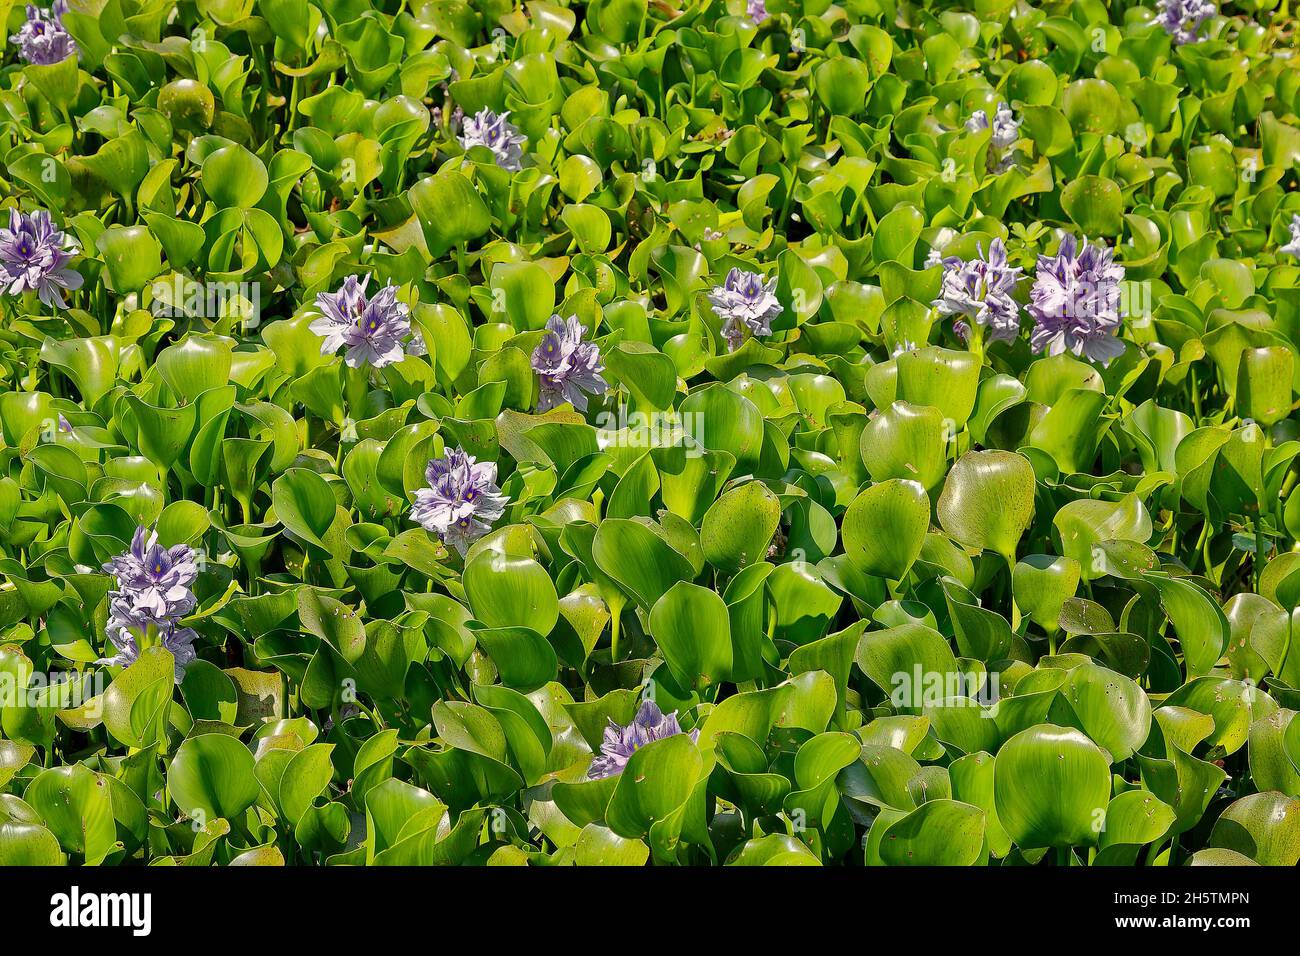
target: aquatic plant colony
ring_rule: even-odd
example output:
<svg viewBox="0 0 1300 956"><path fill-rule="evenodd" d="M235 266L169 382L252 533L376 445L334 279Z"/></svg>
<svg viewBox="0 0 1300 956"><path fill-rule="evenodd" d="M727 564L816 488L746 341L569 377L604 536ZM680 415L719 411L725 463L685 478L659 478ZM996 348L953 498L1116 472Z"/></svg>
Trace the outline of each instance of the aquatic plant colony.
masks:
<svg viewBox="0 0 1300 956"><path fill-rule="evenodd" d="M1300 192L1300 67L1286 3L824 0L61 0L8 7L0 106L0 865L1295 865L1300 854L1300 415Z"/></svg>

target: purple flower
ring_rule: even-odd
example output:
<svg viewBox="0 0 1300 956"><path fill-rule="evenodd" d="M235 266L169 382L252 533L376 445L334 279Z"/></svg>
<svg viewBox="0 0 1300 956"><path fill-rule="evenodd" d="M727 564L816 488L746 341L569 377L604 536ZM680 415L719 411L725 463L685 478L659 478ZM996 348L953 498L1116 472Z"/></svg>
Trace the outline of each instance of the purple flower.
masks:
<svg viewBox="0 0 1300 956"><path fill-rule="evenodd" d="M1296 257L1300 257L1300 214L1293 214L1291 222L1289 226L1290 238L1290 242L1279 247L1279 253L1289 254Z"/></svg>
<svg viewBox="0 0 1300 956"><path fill-rule="evenodd" d="M942 259L944 270L940 294L931 304L943 315L964 316L983 328L988 340L1014 341L1019 331L1019 306L1011 295L1021 277L1021 268L1009 266L1003 241L998 237L991 242L986 258L980 246L979 257L968 261L953 256ZM966 320L956 320L953 328L963 340L969 337L970 328Z"/></svg>
<svg viewBox="0 0 1300 956"><path fill-rule="evenodd" d="M110 592L110 616L105 632L117 651L117 655L100 659L100 663L127 666L138 658L142 640L166 647L175 657L175 679L178 684L183 679L185 666L196 658L193 644L198 635L191 629L178 626L179 619L194 609L197 601L191 588L199 573L195 551L184 544L165 549L158 542L156 533L141 526L136 530L130 549L103 565L103 570L117 577L117 588Z"/></svg>
<svg viewBox="0 0 1300 956"><path fill-rule="evenodd" d="M1016 119L1009 106L1004 102L998 102L992 121L984 109L975 111L965 124L965 129L972 133L991 128L990 150L988 156L988 166L998 172L1004 171L1014 163L1015 146L1019 139L1020 120Z"/></svg>
<svg viewBox="0 0 1300 956"><path fill-rule="evenodd" d="M446 448L443 458L430 460L426 470L426 477L430 488L416 490L416 500L411 511L411 518L464 556L472 543L490 530L493 523L503 516L508 501L496 484L497 464L489 462L479 462L459 448Z"/></svg>
<svg viewBox="0 0 1300 956"><path fill-rule="evenodd" d="M1086 243L1076 252L1077 242L1072 235L1062 237L1057 256L1039 256L1029 310L1036 324L1030 339L1033 350L1053 355L1068 351L1104 364L1123 353L1125 344L1117 338L1120 321L1120 283L1124 277L1124 267L1113 262L1113 252L1102 243L1090 245Z"/></svg>
<svg viewBox="0 0 1300 956"><path fill-rule="evenodd" d="M1158 0L1156 20L1174 40L1177 45L1199 42L1205 38L1198 36L1198 30L1203 22L1217 14L1217 6L1210 0Z"/></svg>
<svg viewBox="0 0 1300 956"><path fill-rule="evenodd" d="M199 634L191 628L184 628L171 624L155 630L153 637L174 656L174 681L178 684L183 681L186 666L198 658L193 645ZM96 663L112 666L128 667L138 659L140 648L136 630L111 617L107 631L108 637L116 651L114 655L98 659ZM141 635L148 630L140 630Z"/></svg>
<svg viewBox="0 0 1300 956"><path fill-rule="evenodd" d="M465 119L458 139L465 151L475 146L484 146L493 153L498 166L512 172L522 169L523 145L528 141L513 124L507 122L508 112L499 115L490 109L485 108L474 116Z"/></svg>
<svg viewBox="0 0 1300 956"><path fill-rule="evenodd" d="M575 315L563 320L559 315L554 315L548 320L545 334L533 352L531 362L533 370L538 374L541 387L537 411L546 411L568 401L579 411L585 411L588 404L586 393L601 395L607 391L608 385L602 375L604 367L598 347L592 342L583 342L582 337L586 330Z"/></svg>
<svg viewBox="0 0 1300 956"><path fill-rule="evenodd" d="M766 281L762 275L733 268L729 272L723 285L715 287L708 296L716 315L724 321L722 333L731 351L738 349L744 341L746 329L752 336L766 336L771 334L771 321L782 313L782 307L775 294L778 279L774 277Z"/></svg>
<svg viewBox="0 0 1300 956"><path fill-rule="evenodd" d="M41 302L49 306L66 307L60 290L77 290L83 285L83 276L65 266L78 251L61 230L55 228L47 211L38 209L29 216L11 207L8 228L0 228L0 280L5 294L17 296L33 290L37 291Z"/></svg>
<svg viewBox="0 0 1300 956"><path fill-rule="evenodd" d="M1001 150L1012 146L1018 141L1021 122L1015 118L1009 106L1004 102L998 102L992 122L984 109L976 110L964 125L970 133L992 128L991 144Z"/></svg>
<svg viewBox="0 0 1300 956"><path fill-rule="evenodd" d="M26 7L27 20L18 32L10 37L10 42L18 45L20 56L30 64L48 65L60 62L69 56L77 54L77 45L62 24L62 16L69 9L66 0L55 0L48 12L30 3Z"/></svg>
<svg viewBox="0 0 1300 956"><path fill-rule="evenodd" d="M411 334L409 308L397 298L397 288L389 283L368 299L365 292L370 276L361 279L356 275L348 277L338 292L317 294L316 306L321 316L310 324L309 329L322 338L321 354L333 354L340 346L346 346L345 363L355 369L365 363L380 369L405 357L404 342Z"/></svg>
<svg viewBox="0 0 1300 956"><path fill-rule="evenodd" d="M746 8L746 16L757 25L761 24L768 18L769 14L766 8L764 0L748 0Z"/></svg>
<svg viewBox="0 0 1300 956"><path fill-rule="evenodd" d="M130 606L159 620L180 617L192 611L196 603L191 586L200 574L194 550L186 545L176 545L169 549L159 545L156 533L140 526L135 533L130 549L103 565L103 570L118 577L118 593L129 599Z"/></svg>
<svg viewBox="0 0 1300 956"><path fill-rule="evenodd" d="M656 703L650 699L644 699L633 722L623 727L610 720L604 734L600 755L593 760L588 771L588 779L599 779L621 773L633 753L638 749L654 741L684 733L675 713L664 715ZM690 733L691 740L697 741L699 732L697 728Z"/></svg>

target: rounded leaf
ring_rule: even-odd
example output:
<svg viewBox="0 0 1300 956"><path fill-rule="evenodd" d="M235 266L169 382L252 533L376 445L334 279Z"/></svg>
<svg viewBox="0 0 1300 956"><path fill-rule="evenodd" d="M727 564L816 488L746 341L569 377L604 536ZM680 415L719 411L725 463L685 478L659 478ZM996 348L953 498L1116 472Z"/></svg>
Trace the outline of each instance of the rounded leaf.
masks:
<svg viewBox="0 0 1300 956"><path fill-rule="evenodd" d="M1016 845L1026 848L1096 845L1110 798L1110 767L1101 749L1078 730L1040 723L1016 734L1001 747L995 761L995 800L999 820Z"/></svg>
<svg viewBox="0 0 1300 956"><path fill-rule="evenodd" d="M1033 468L1024 456L1012 452L991 450L969 452L959 458L950 471L937 504L938 519L945 531L961 544L973 549L994 551L1013 563L1017 543L1032 521L1034 514L1035 478Z"/></svg>

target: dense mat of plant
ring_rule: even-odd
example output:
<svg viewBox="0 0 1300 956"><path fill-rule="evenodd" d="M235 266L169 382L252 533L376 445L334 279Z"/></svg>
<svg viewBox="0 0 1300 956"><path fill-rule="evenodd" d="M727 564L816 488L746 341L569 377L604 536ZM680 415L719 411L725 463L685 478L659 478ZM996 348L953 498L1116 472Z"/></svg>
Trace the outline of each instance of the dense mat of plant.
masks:
<svg viewBox="0 0 1300 956"><path fill-rule="evenodd" d="M57 0L53 8L9 6L0 107L0 864L1295 864L1300 853L1300 574L1295 345L1300 331L1300 77L1285 3L972 0L973 6L870 0L600 0L591 4L497 0Z"/></svg>

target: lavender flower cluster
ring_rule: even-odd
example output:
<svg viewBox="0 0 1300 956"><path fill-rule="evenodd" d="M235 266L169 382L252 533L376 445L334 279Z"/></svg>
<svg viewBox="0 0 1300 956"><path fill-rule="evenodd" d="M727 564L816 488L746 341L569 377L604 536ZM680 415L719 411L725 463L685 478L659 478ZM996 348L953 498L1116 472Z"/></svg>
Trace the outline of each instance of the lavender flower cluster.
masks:
<svg viewBox="0 0 1300 956"><path fill-rule="evenodd" d="M320 316L309 325L310 330L323 339L321 347L322 354L333 354L341 347L346 347L345 363L355 369L365 363L379 369L400 360L410 351L414 355L424 343L413 338L408 307L397 298L397 288L389 284L368 298L365 291L371 276L362 279L354 275L348 277L337 292L318 294L315 301Z"/></svg>
<svg viewBox="0 0 1300 956"><path fill-rule="evenodd" d="M603 376L604 366L599 349L595 343L582 341L586 330L575 315L565 319L555 314L547 322L545 334L532 353L531 366L539 378L540 394L537 410L544 412L568 401L578 411L585 411L588 406L587 394L603 395L609 387Z"/></svg>
<svg viewBox="0 0 1300 956"><path fill-rule="evenodd" d="M60 62L79 51L76 44L64 27L62 19L69 9L66 0L54 0L50 8L44 10L32 4L26 6L26 21L17 33L9 37L11 43L18 44L20 56L30 64L49 65Z"/></svg>
<svg viewBox="0 0 1300 956"><path fill-rule="evenodd" d="M652 742L683 733L676 712L665 715L655 702L647 698L641 704L637 714L632 722L625 726L620 725L611 720L604 733L600 755L593 760L588 770L588 779L600 779L621 773L636 750ZM696 742L700 733L697 729L690 732L691 739Z"/></svg>
<svg viewBox="0 0 1300 956"><path fill-rule="evenodd" d="M442 458L430 460L426 469L427 488L417 490L410 517L464 557L470 545L488 532L494 522L503 516L508 501L497 484L497 465L492 462L480 462L460 448L447 448Z"/></svg>
<svg viewBox="0 0 1300 956"><path fill-rule="evenodd" d="M47 210L37 210L29 215L10 207L8 228L0 228L0 284L5 295L18 296L30 291L36 291L41 302L51 307L66 308L62 294L64 290L74 291L83 285L83 277L73 269L67 268L67 264L78 251L62 231L55 228Z"/></svg>
<svg viewBox="0 0 1300 956"><path fill-rule="evenodd" d="M1173 39L1177 45L1200 42L1203 38L1197 34L1204 21L1216 15L1218 11L1212 0L1157 0L1156 20Z"/></svg>
<svg viewBox="0 0 1300 956"><path fill-rule="evenodd" d="M978 258L966 260L953 256L942 259L944 270L939 296L933 303L942 315L966 317L954 322L954 330L964 341L970 337L969 319L984 330L988 340L1014 341L1019 331L1019 307L1012 295L1021 277L1021 268L1009 266L1004 242L1000 238L992 240L986 258L980 246Z"/></svg>
<svg viewBox="0 0 1300 956"><path fill-rule="evenodd" d="M1053 355L1067 352L1106 364L1123 353L1124 345L1119 338L1121 289L1125 269L1113 260L1113 251L1101 243L1079 245L1074 236L1064 235L1055 256L1039 255L1027 310L1036 322L1029 342L1035 352ZM988 340L1014 341L1020 331L1020 306L1012 295L1021 278L1021 268L1009 266L1003 241L994 239L986 256L980 247L978 257L969 261L950 256L942 260L944 271L940 294L932 304L943 316L963 316L954 323L954 330L964 340L970 337L972 321Z"/></svg>
<svg viewBox="0 0 1300 956"><path fill-rule="evenodd" d="M988 166L998 172L1003 172L1014 164L1015 148L1019 140L1019 132L1021 120L1016 119L1012 110L1005 102L999 102L992 118L982 109L975 111L967 121L964 128L968 131L974 133L991 128L990 149L988 156Z"/></svg>
<svg viewBox="0 0 1300 956"><path fill-rule="evenodd" d="M475 146L483 146L492 152L498 166L513 173L522 169L523 147L527 140L515 126L507 121L510 112L498 114L487 107L473 116L465 119L458 138L461 145L466 151Z"/></svg>
<svg viewBox="0 0 1300 956"><path fill-rule="evenodd" d="M1083 244L1081 248L1072 235L1062 238L1057 256L1039 256L1028 310L1037 323L1030 338L1033 351L1054 355L1069 351L1105 365L1124 352L1124 343L1117 338L1120 325L1120 286L1125 274L1124 268L1113 261L1113 251L1101 244Z"/></svg>
<svg viewBox="0 0 1300 956"><path fill-rule="evenodd" d="M117 653L98 662L116 666L128 666L136 661L143 648L160 644L173 654L176 684L183 680L185 667L197 658L193 645L198 635L193 629L180 626L179 621L192 611L197 603L192 587L199 574L196 552L185 544L166 548L159 544L156 532L141 526L136 530L129 550L103 565L103 571L116 576L116 588L110 592L110 614L106 632Z"/></svg>
<svg viewBox="0 0 1300 956"><path fill-rule="evenodd" d="M776 296L777 278L766 279L760 274L731 268L723 284L714 288L708 297L716 315L723 320L722 334L731 352L739 349L747 336L762 337L772 334L771 321L782 313L782 306Z"/></svg>

